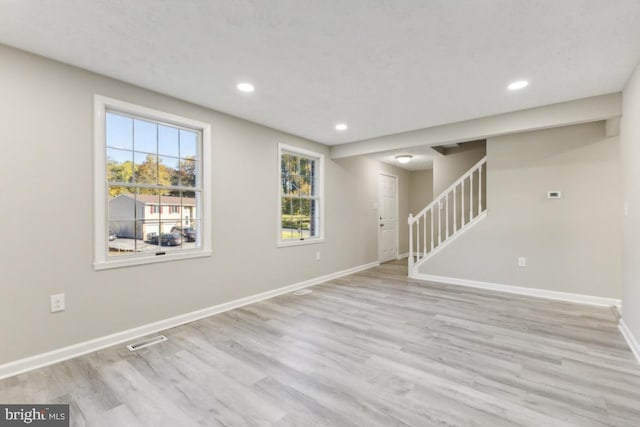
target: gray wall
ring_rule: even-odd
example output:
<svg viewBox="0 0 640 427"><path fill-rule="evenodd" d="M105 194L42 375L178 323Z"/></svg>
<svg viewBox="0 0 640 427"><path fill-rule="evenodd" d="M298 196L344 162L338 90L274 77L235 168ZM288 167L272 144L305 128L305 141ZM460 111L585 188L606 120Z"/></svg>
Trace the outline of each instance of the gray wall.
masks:
<svg viewBox="0 0 640 427"><path fill-rule="evenodd" d="M435 155L433 165L433 197L437 197L443 191L459 178L486 155L486 146L484 143L474 142L469 144L468 148L464 148L457 152L453 152L446 155Z"/></svg>
<svg viewBox="0 0 640 427"><path fill-rule="evenodd" d="M417 214L433 200L433 169L426 169L428 170L417 171L413 171L410 173L409 184L409 212L413 214Z"/></svg>
<svg viewBox="0 0 640 427"><path fill-rule="evenodd" d="M628 215L623 218L623 290L622 313L625 322L637 340L640 340L640 65L632 75L623 92L623 116L621 122L621 150L623 166L624 198L628 206Z"/></svg>
<svg viewBox="0 0 640 427"><path fill-rule="evenodd" d="M377 260L377 212L372 208L377 201L377 172L382 169L399 176L401 222L408 214L408 172L370 160L354 159L337 163L326 158L326 241L322 244L276 248L277 198L277 144L281 142L329 154L327 147L233 117L0 45L0 107L3 165L0 169L3 201L0 217L2 226L0 308L0 363L6 362L273 289ZM93 270L93 98L96 93L210 123L212 128L213 158L212 257L101 271ZM50 314L48 295L65 292L68 306L65 312ZM406 227L401 227L400 252L407 252ZM315 261L315 251L321 251L321 261ZM238 163L245 165L238 174Z"/></svg>
<svg viewBox="0 0 640 427"><path fill-rule="evenodd" d="M421 267L420 273L509 285L614 298L621 298L621 229L618 221L621 203L621 181L618 137L605 138L603 122L587 124L492 138L487 141L487 196L488 216ZM546 193L551 190L563 191L563 198L556 200L546 199ZM527 257L527 267L519 268L516 261L519 256Z"/></svg>

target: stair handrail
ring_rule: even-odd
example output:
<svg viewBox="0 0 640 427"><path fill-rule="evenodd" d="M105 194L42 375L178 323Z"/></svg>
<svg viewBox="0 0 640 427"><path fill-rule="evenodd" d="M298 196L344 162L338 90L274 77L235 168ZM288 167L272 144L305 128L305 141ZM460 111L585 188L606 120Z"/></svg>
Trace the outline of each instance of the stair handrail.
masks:
<svg viewBox="0 0 640 427"><path fill-rule="evenodd" d="M456 187L462 183L466 179L471 175L485 163L487 159L487 156L485 156L469 169L469 170L443 191L431 202L416 215L410 214L409 221L409 225L413 224L417 219L423 215L432 208L443 199Z"/></svg>

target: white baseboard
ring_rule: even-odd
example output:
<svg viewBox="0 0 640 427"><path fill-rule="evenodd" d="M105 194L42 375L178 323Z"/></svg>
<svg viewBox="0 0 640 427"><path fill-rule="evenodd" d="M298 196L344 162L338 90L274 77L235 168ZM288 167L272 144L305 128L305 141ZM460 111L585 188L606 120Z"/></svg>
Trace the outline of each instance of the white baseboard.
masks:
<svg viewBox="0 0 640 427"><path fill-rule="evenodd" d="M405 254L400 254L397 256L397 260L402 260L400 259L408 258L409 254L407 253L403 253Z"/></svg>
<svg viewBox="0 0 640 427"><path fill-rule="evenodd" d="M628 344L638 363L640 363L640 343L632 333L622 318L619 321L618 328Z"/></svg>
<svg viewBox="0 0 640 427"><path fill-rule="evenodd" d="M601 306L615 306L619 308L622 300L618 299L578 294L561 292L535 288L529 288L463 279L417 273L411 275L411 278L415 279L470 287L490 290L535 297L578 303Z"/></svg>
<svg viewBox="0 0 640 427"><path fill-rule="evenodd" d="M180 315L116 333L18 360L0 365L0 379L5 378L36 369L128 341L217 314L280 295L308 287L374 267L379 266L377 261L304 281L254 295Z"/></svg>

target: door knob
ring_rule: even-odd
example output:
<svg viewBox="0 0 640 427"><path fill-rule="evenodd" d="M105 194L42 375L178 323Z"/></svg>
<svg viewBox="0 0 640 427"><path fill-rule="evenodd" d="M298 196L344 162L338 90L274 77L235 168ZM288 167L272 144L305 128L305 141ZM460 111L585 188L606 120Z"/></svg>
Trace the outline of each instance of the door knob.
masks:
<svg viewBox="0 0 640 427"><path fill-rule="evenodd" d="M385 225L383 224L378 225L381 227L382 227Z"/></svg>

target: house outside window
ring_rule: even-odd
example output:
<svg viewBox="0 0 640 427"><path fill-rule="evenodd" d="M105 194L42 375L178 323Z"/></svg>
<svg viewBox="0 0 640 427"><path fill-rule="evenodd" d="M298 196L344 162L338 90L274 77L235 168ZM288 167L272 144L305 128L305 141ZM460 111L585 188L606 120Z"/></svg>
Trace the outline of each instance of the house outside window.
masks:
<svg viewBox="0 0 640 427"><path fill-rule="evenodd" d="M318 243L324 241L324 198L323 189L324 155L284 144L279 144L279 188L278 219L278 246L289 246L303 244Z"/></svg>
<svg viewBox="0 0 640 427"><path fill-rule="evenodd" d="M95 138L96 142L95 177L95 268L100 269L203 256L211 254L209 201L210 163L210 128L208 124L112 99L95 95Z"/></svg>

